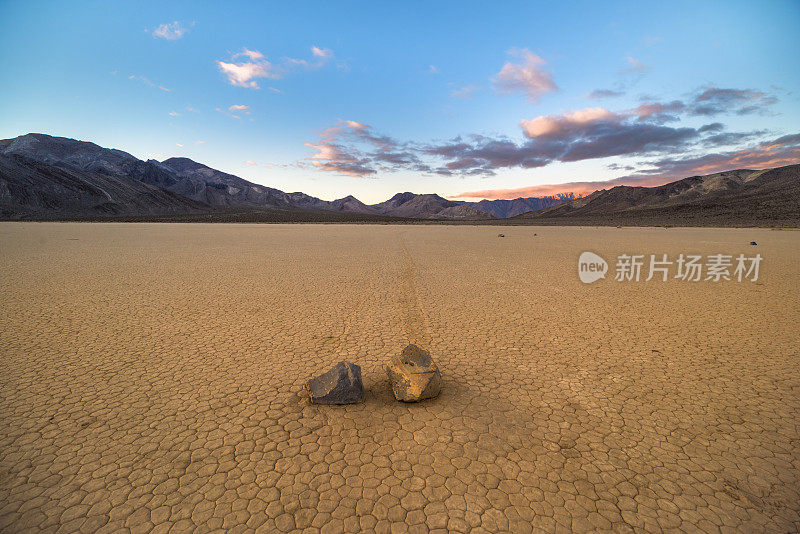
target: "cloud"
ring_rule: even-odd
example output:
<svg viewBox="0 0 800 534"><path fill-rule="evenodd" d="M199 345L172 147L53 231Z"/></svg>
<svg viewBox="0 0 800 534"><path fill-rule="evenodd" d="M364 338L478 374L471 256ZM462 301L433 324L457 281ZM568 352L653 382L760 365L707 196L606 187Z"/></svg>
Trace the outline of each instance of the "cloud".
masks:
<svg viewBox="0 0 800 534"><path fill-rule="evenodd" d="M216 60L216 65L221 72L226 75L230 84L235 86L256 89L260 89L257 79L261 78L272 79L280 79L298 69L311 70L321 68L333 58L334 54L332 50L314 46L310 48L313 60L290 58L282 58L278 64L270 62L260 51L243 48L241 52L232 55L229 61ZM280 92L273 88L269 89Z"/></svg>
<svg viewBox="0 0 800 534"><path fill-rule="evenodd" d="M189 32L189 29L182 26L177 20L171 23L165 23L160 25L152 31L153 38L161 38L167 40L176 40L182 38L185 34Z"/></svg>
<svg viewBox="0 0 800 534"><path fill-rule="evenodd" d="M247 57L252 61L256 61L260 60L264 58L263 54L261 52L257 51L250 50L244 47L242 51L232 56L233 59L240 57Z"/></svg>
<svg viewBox="0 0 800 534"><path fill-rule="evenodd" d="M184 146L184 145L180 143L176 143L176 146L180 148L183 148Z"/></svg>
<svg viewBox="0 0 800 534"><path fill-rule="evenodd" d="M199 113L199 110L196 109L191 106L188 106L188 104L185 108L186 111L194 113Z"/></svg>
<svg viewBox="0 0 800 534"><path fill-rule="evenodd" d="M234 55L231 62L227 62L219 60L216 63L219 70L226 75L230 84L235 86L256 89L260 88L256 79L260 78L279 79L283 77L283 73L279 72L270 62L265 60L261 54L257 52L252 52L246 49L244 52ZM236 62L234 59L245 54L249 59L245 61Z"/></svg>
<svg viewBox="0 0 800 534"><path fill-rule="evenodd" d="M246 112L249 110L249 106L245 105L232 105L227 109L231 112Z"/></svg>
<svg viewBox="0 0 800 534"><path fill-rule="evenodd" d="M687 114L693 116L709 117L724 114L746 115L751 114L763 114L767 113L768 108L779 101L776 97L754 89L742 89L720 88L709 86L696 91L687 101L675 100L668 102L645 102L637 108L638 115L643 119L655 118L664 122L678 119L677 114Z"/></svg>
<svg viewBox="0 0 800 534"><path fill-rule="evenodd" d="M474 92L480 90L480 87L475 85L464 85L450 91L450 97L454 98L465 99L471 99Z"/></svg>
<svg viewBox="0 0 800 534"><path fill-rule="evenodd" d="M778 102L777 98L759 91L751 89L742 90L719 88L711 86L704 89L693 98L689 114L703 116L711 116L723 113L732 112L741 115L763 112L766 108Z"/></svg>
<svg viewBox="0 0 800 534"><path fill-rule="evenodd" d="M193 143L196 145L201 145L207 143L207 141L205 140L198 140Z"/></svg>
<svg viewBox="0 0 800 534"><path fill-rule="evenodd" d="M571 112L558 116L540 116L530 120L522 120L521 124L523 131L527 137L531 138L569 133L573 133L578 129L583 128L592 123L596 123L606 121L619 121L620 115L608 111L602 108L596 107Z"/></svg>
<svg viewBox="0 0 800 534"><path fill-rule="evenodd" d="M645 163L649 168L632 177L648 175L664 180L665 183L672 180L694 175L709 174L735 169L762 169L800 163L800 133L796 133L761 142L746 148L700 155L679 157L668 157Z"/></svg>
<svg viewBox="0 0 800 534"><path fill-rule="evenodd" d="M327 61L333 58L334 54L332 50L324 48L320 48L316 46L312 46L311 50L314 57L322 58L320 59Z"/></svg>
<svg viewBox="0 0 800 534"><path fill-rule="evenodd" d="M173 110L168 113L170 115L168 116L177 117L181 115L177 112Z"/></svg>
<svg viewBox="0 0 800 534"><path fill-rule="evenodd" d="M248 161L245 161L244 165L249 167L250 166L254 166L258 164L256 162L251 160L246 160Z"/></svg>
<svg viewBox="0 0 800 534"><path fill-rule="evenodd" d="M161 85L155 83L143 76L139 75L131 75L127 78L138 81L150 87L157 88L163 91L167 92L171 92L171 90Z"/></svg>
<svg viewBox="0 0 800 534"><path fill-rule="evenodd" d="M592 99L597 99L610 98L622 96L626 93L620 90L620 91L608 89L597 89L590 92L587 96L587 98Z"/></svg>
<svg viewBox="0 0 800 534"><path fill-rule="evenodd" d="M458 199L488 199L492 200L503 199L514 199L522 197L539 197L573 193L578 196L587 195L597 190L622 185L637 185L646 187L664 184L661 179L653 177L643 177L637 180L631 179L617 179L605 181L580 181L557 184L547 184L517 188L480 190L464 192L450 198Z"/></svg>
<svg viewBox="0 0 800 534"><path fill-rule="evenodd" d="M422 165L417 154L410 148L409 144L402 144L387 136L376 134L369 125L354 120L340 120L333 126L327 128L321 132L319 141L303 143L317 152L308 158L313 166L320 170L343 175L362 177L373 175L380 171L391 171L405 169L424 171L429 169Z"/></svg>
<svg viewBox="0 0 800 534"><path fill-rule="evenodd" d="M431 74L440 74L440 69L434 65L429 65L427 72Z"/></svg>
<svg viewBox="0 0 800 534"><path fill-rule="evenodd" d="M628 66L626 69L627 72L634 73L642 73L650 69L649 67L637 59L630 56L626 56L626 61L628 62Z"/></svg>
<svg viewBox="0 0 800 534"><path fill-rule="evenodd" d="M620 185L650 187L662 185L685 177L710 174L738 169L751 169L756 170L800 163L800 133L760 142L747 148L694 156L664 158L639 164L648 168L635 174L620 177L604 181L581 181L556 184L548 184L512 189L493 189L464 192L452 198L512 199L522 197L551 195L570 192L582 195L589 194L600 189L606 189Z"/></svg>
<svg viewBox="0 0 800 534"><path fill-rule="evenodd" d="M501 69L492 79L495 90L500 94L526 93L528 102L537 103L542 95L558 89L550 73L542 68L546 63L543 59L524 48L520 49L513 48L507 53L520 61L516 63L506 62Z"/></svg>
<svg viewBox="0 0 800 534"><path fill-rule="evenodd" d="M601 107L592 107L551 115L542 115L520 121L521 141L501 136L465 135L448 140L424 143L397 140L378 133L369 125L353 121L340 121L322 132L319 141L305 144L318 152L309 159L316 168L357 176L365 176L401 170L446 176L490 176L502 169L528 169L546 166L555 162L569 162L616 157L668 158L676 154L686 154L733 149L763 139L768 132L764 130L729 132L721 122L711 122L697 126L670 125L691 113L695 100L703 101L702 91L687 104L680 100L644 103L636 108L614 111Z"/></svg>

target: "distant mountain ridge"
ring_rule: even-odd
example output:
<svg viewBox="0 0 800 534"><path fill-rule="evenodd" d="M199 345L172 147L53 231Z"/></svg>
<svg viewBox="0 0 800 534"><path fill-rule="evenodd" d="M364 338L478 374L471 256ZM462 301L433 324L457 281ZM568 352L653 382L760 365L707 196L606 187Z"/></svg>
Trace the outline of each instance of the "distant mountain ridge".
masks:
<svg viewBox="0 0 800 534"><path fill-rule="evenodd" d="M619 186L580 197L569 194L548 197L470 202L448 200L436 194L399 193L382 203L367 205L350 195L330 202L299 192L290 193L253 183L186 158L142 161L123 151L103 148L93 143L42 134L30 134L0 141L0 220L31 219L98 219L122 217L138 220L175 220L364 221L387 222L408 219L487 221L504 218L513 224L669 224L800 225L800 164L762 170L736 170L687 178L656 187Z"/></svg>
<svg viewBox="0 0 800 534"><path fill-rule="evenodd" d="M514 199L482 200L478 202L460 202L461 204L473 207L484 212L488 213L497 218L504 218L513 217L528 212L535 211L557 205L570 200L578 198L574 193L563 193L555 195L540 197L521 197Z"/></svg>
<svg viewBox="0 0 800 534"><path fill-rule="evenodd" d="M237 176L217 170L187 158L169 158L161 162L154 160L143 161L121 150L103 148L93 143L42 134L28 134L12 139L0 140L0 205L2 218L37 217L78 217L100 215L172 214L182 210L192 212L225 209L270 209L336 212L363 215L431 219L485 219L493 217L484 210L429 194L402 193L383 203L368 206L351 195L332 201L327 201L299 192L287 193L277 189L252 183ZM67 186L55 176L71 176L72 185ZM114 195L97 195L97 191L115 191ZM148 205L148 198L159 199L152 205ZM91 184L91 191L75 192L87 188Z"/></svg>
<svg viewBox="0 0 800 534"><path fill-rule="evenodd" d="M566 224L619 223L646 224L657 220L674 224L691 224L715 222L721 224L745 224L756 225L763 222L796 225L800 222L800 163L771 169L757 170L742 169L686 178L656 187L617 186L610 189L599 190L587 196L571 200L549 208L519 215L512 219L533 222Z"/></svg>

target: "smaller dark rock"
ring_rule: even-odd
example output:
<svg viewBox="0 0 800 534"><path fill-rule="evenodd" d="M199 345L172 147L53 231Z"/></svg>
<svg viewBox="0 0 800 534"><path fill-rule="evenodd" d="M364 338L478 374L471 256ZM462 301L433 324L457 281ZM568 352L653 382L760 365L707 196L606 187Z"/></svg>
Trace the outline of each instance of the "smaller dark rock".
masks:
<svg viewBox="0 0 800 534"><path fill-rule="evenodd" d="M539 234L535 233L532 235L536 236Z"/></svg>
<svg viewBox="0 0 800 534"><path fill-rule="evenodd" d="M504 234L500 233L502 234L498 234L498 237L505 237Z"/></svg>
<svg viewBox="0 0 800 534"><path fill-rule="evenodd" d="M310 395L312 404L350 404L359 402L363 397L364 393L360 366L345 361L341 361L328 371L310 380L307 385Z"/></svg>
<svg viewBox="0 0 800 534"><path fill-rule="evenodd" d="M757 242L753 241L752 242L751 240L750 245L757 245Z"/></svg>

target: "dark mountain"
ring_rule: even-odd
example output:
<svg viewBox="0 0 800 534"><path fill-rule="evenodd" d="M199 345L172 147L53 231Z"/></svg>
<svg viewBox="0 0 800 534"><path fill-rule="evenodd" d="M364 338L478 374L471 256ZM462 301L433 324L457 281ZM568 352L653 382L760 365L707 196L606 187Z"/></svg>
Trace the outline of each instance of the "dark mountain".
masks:
<svg viewBox="0 0 800 534"><path fill-rule="evenodd" d="M701 176L694 176L656 187L619 186L534 212L518 216L513 219L558 224L725 224L747 225L780 224L797 225L800 221L800 164L764 170L735 170Z"/></svg>
<svg viewBox="0 0 800 534"><path fill-rule="evenodd" d="M327 209L352 213L371 214L378 214L379 212L371 206L366 205L351 195L328 203Z"/></svg>
<svg viewBox="0 0 800 534"><path fill-rule="evenodd" d="M18 154L0 154L0 219L32 219L89 218L97 217L163 215L191 213L202 213L210 209L207 205L127 177L60 167L40 162Z"/></svg>
<svg viewBox="0 0 800 534"><path fill-rule="evenodd" d="M445 199L435 194L417 194L407 192L395 194L390 200L370 206L379 213L397 217L406 217L430 219L490 219L492 216L473 207Z"/></svg>
<svg viewBox="0 0 800 534"><path fill-rule="evenodd" d="M0 153L7 155L14 154L27 157L32 160L61 167L68 167L86 172L99 172L107 175L120 176L126 176L131 165L142 162L130 154L119 150L103 148L93 143L42 134L31 133L12 139L0 140Z"/></svg>
<svg viewBox="0 0 800 534"><path fill-rule="evenodd" d="M211 168L187 158L170 158L158 164L170 171L171 176L178 177L174 183L153 183L153 184L190 198L207 203L214 206L279 207L306 207L319 199L308 197L309 201L299 198L294 203L292 198L280 190L255 184L241 178Z"/></svg>
<svg viewBox="0 0 800 534"><path fill-rule="evenodd" d="M522 197L510 200L484 200L477 202L459 202L460 204L472 207L479 210L492 215L496 218L506 218L550 207L566 201L575 199L577 197L572 193L540 197Z"/></svg>

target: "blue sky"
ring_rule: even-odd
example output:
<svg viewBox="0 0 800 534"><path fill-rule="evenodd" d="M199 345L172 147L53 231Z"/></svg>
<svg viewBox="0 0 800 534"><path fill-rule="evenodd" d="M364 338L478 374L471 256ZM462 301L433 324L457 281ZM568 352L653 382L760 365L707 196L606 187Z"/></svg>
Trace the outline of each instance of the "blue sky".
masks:
<svg viewBox="0 0 800 534"><path fill-rule="evenodd" d="M655 184L691 174L740 167L761 167L800 161L800 2L499 2L318 2L202 2L0 2L0 138L36 132L88 140L145 158L184 156L262 184L330 199L352 194L366 202L379 202L400 191L495 198L590 190L619 183Z"/></svg>

